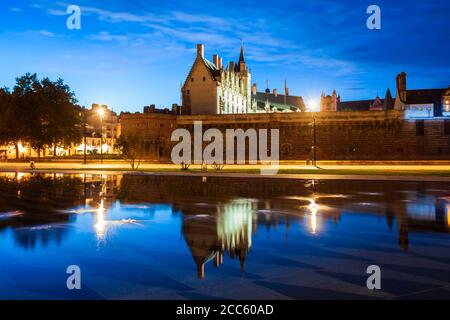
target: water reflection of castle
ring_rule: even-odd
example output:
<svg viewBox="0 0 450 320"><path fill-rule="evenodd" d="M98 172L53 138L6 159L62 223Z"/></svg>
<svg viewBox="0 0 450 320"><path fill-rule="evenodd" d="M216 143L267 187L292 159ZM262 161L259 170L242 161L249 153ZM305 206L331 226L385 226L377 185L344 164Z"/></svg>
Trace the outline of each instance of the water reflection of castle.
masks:
<svg viewBox="0 0 450 320"><path fill-rule="evenodd" d="M184 216L182 230L187 244L196 264L199 278L204 278L205 274L205 264L213 260L216 267L220 266L223 262L225 252L232 258L238 258L240 262L241 271L244 271L246 257L251 247L252 235L252 225L256 208L254 203L248 200L237 200L226 204L217 206L217 215L202 215Z"/></svg>
<svg viewBox="0 0 450 320"><path fill-rule="evenodd" d="M421 182L417 183L406 182L386 183L379 181L350 181L343 183L339 181L324 181L313 183L304 180L209 178L204 183L200 177L189 177L137 175L114 176L100 175L52 175L4 174L0 175L0 231L11 228L18 244L24 247L33 247L38 240L42 243L54 242L61 243L70 228L46 228L53 224L69 224L77 216L71 214L74 208L87 208L96 216L95 231L100 234L104 231L101 227L109 208L113 202L170 204L175 212L183 212L183 234L197 267L199 277L205 277L205 264L211 261L218 266L222 264L226 255L239 260L243 271L247 256L252 247L252 236L256 231L258 225L276 228L280 221L286 225L285 230L289 229L290 219L306 219L311 232L320 236L321 224L329 220L337 225L343 212L362 212L385 217L390 230L396 226L399 246L404 250L409 250L409 237L412 232L433 232L450 233L450 203L448 183ZM34 228L32 232L21 232L27 228ZM261 199L258 202L247 199Z"/></svg>

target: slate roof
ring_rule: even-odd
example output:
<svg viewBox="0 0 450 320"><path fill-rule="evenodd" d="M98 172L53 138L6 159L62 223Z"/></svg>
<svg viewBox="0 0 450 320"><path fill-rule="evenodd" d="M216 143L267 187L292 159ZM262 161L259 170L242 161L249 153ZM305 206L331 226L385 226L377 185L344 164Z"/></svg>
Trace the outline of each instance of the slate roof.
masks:
<svg viewBox="0 0 450 320"><path fill-rule="evenodd" d="M354 101L342 101L338 103L337 108L338 111L368 111L370 107L370 106L374 100L356 100ZM379 99L381 100L383 104L384 103L384 99Z"/></svg>
<svg viewBox="0 0 450 320"><path fill-rule="evenodd" d="M442 97L447 89L445 88L443 89L424 89L406 90L406 101L401 101L407 104L428 104L438 102L442 99Z"/></svg>
<svg viewBox="0 0 450 320"><path fill-rule="evenodd" d="M284 94L279 94L278 93L276 97L273 93L261 92L257 92L256 95L256 100L261 102L265 102L267 100L271 103L279 105L284 105ZM286 98L286 104L290 106L293 106L302 110L305 110L306 108L302 97L300 96L287 95Z"/></svg>
<svg viewBox="0 0 450 320"><path fill-rule="evenodd" d="M378 96L374 99L366 100L344 101L339 101L337 107L337 111L369 111L371 106L373 106L374 102L379 99L384 109L391 110L394 108L395 99L392 97L389 89L387 89L386 94L384 99L378 97Z"/></svg>
<svg viewBox="0 0 450 320"><path fill-rule="evenodd" d="M210 72L214 79L215 80L217 81L220 76L220 70L216 68L216 66L211 62L205 58L203 58L203 61Z"/></svg>

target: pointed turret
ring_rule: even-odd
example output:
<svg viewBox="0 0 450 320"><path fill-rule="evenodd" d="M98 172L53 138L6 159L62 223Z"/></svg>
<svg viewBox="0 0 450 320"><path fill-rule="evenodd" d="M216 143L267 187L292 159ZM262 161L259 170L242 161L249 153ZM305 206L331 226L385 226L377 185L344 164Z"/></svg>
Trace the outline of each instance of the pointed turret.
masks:
<svg viewBox="0 0 450 320"><path fill-rule="evenodd" d="M245 61L244 54L244 45L241 45L241 53L239 55L239 60L236 66L236 70L237 72L246 71Z"/></svg>
<svg viewBox="0 0 450 320"><path fill-rule="evenodd" d="M386 110L392 110L394 107L394 101L391 95L390 89L388 88L386 92L383 105L383 109Z"/></svg>
<svg viewBox="0 0 450 320"><path fill-rule="evenodd" d="M241 62L245 63L244 54L244 48L242 44L241 47L239 61L239 65Z"/></svg>

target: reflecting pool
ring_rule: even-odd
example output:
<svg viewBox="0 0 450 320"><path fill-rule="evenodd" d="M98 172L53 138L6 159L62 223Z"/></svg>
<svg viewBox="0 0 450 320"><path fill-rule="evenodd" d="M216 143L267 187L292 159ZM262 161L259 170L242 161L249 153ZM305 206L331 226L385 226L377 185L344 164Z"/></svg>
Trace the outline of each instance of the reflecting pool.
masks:
<svg viewBox="0 0 450 320"><path fill-rule="evenodd" d="M147 175L81 175L0 173L0 299L408 299L425 298L450 299L450 182L425 182L299 180L264 178L203 177ZM66 268L75 264L81 268L81 290L68 290ZM381 269L381 290L368 290L366 268L377 264Z"/></svg>

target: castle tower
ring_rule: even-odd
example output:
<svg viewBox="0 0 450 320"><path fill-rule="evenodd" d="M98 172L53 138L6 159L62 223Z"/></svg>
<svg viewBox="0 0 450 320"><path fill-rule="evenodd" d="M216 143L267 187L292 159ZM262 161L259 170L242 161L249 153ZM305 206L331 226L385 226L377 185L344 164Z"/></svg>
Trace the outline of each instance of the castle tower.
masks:
<svg viewBox="0 0 450 320"><path fill-rule="evenodd" d="M338 98L337 94L335 90L333 90L332 95L326 95L322 92L320 100L320 111L323 112L333 112L337 111Z"/></svg>
<svg viewBox="0 0 450 320"><path fill-rule="evenodd" d="M397 110L403 110L405 107L404 103L406 100L406 72L402 72L396 76L396 97L395 104L394 108Z"/></svg>
<svg viewBox="0 0 450 320"><path fill-rule="evenodd" d="M401 72L401 73L397 75L396 80L396 86L397 96L398 94L401 98L401 100L405 101L406 99L406 89L407 91L406 82L406 74L405 72Z"/></svg>

